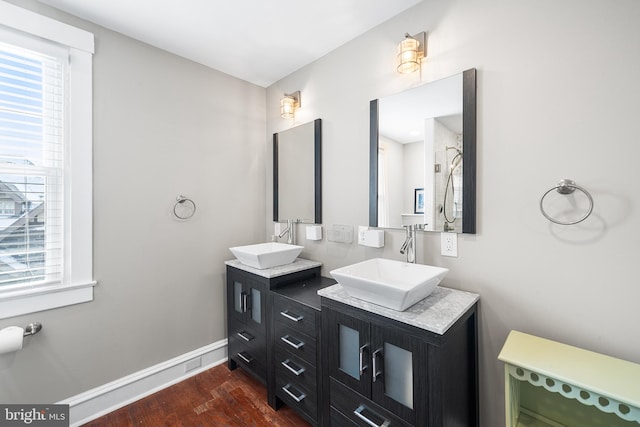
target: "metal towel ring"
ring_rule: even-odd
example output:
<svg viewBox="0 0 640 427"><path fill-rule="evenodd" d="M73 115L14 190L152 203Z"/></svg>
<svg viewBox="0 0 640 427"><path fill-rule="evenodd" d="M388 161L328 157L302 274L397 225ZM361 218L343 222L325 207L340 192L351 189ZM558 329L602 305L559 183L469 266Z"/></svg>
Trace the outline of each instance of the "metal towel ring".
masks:
<svg viewBox="0 0 640 427"><path fill-rule="evenodd" d="M173 212L176 217L182 220L189 219L195 214L196 210L196 204L190 199L180 194L176 199L177 201L173 208ZM178 212L178 208L182 206L186 206L185 203L192 205L192 211L185 215L180 215Z"/></svg>
<svg viewBox="0 0 640 427"><path fill-rule="evenodd" d="M594 204L593 199L589 192L576 184L573 180L567 179L562 179L557 186L553 187L544 193L540 200L540 210L544 217L554 223L562 225L574 225L580 223L590 216L593 210ZM544 211L543 202L546 196L551 192L555 190L560 194L567 195L573 193L576 189L580 190L589 200L589 207L587 213L582 217L576 220L567 222L561 221L551 217Z"/></svg>

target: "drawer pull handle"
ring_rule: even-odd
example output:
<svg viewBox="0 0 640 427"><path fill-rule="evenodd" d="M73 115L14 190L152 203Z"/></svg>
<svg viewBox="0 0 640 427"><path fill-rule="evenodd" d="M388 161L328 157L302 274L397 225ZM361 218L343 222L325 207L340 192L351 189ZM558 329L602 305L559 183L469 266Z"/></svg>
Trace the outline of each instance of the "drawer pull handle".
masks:
<svg viewBox="0 0 640 427"><path fill-rule="evenodd" d="M354 412L355 415L363 421L369 425L373 427L386 427L390 425L390 421L380 417L372 411L371 411L363 405L360 405ZM380 418L383 422L379 424L371 420L361 413L366 410L372 414Z"/></svg>
<svg viewBox="0 0 640 427"><path fill-rule="evenodd" d="M299 349L304 346L304 342L297 340L296 339L289 336L290 335L286 335L282 337L281 336L281 340L286 343L292 347L296 349ZM292 340L292 339L298 341L297 343L293 341Z"/></svg>
<svg viewBox="0 0 640 427"><path fill-rule="evenodd" d="M280 312L281 315L290 320L295 322L299 322L304 319L304 316L293 314L293 315L288 313L290 312L287 310L285 310Z"/></svg>
<svg viewBox="0 0 640 427"><path fill-rule="evenodd" d="M292 387L290 386L292 385L288 384L281 389L297 402L301 402L306 396L306 394L302 392L298 395L297 396L291 391L288 389Z"/></svg>
<svg viewBox="0 0 640 427"><path fill-rule="evenodd" d="M373 382L376 382L377 378L382 374L382 370L379 370L377 366L378 354L382 354L383 350L384 349L380 348L373 352L372 359L373 378Z"/></svg>
<svg viewBox="0 0 640 427"><path fill-rule="evenodd" d="M247 354L246 356L241 352L242 353L237 353L237 356L241 359L247 363L251 363L253 359L254 358Z"/></svg>
<svg viewBox="0 0 640 427"><path fill-rule="evenodd" d="M282 365L290 371L297 376L301 375L305 370L304 366L299 368L300 369L296 369L289 364L293 363L288 359L285 359L287 360L281 362Z"/></svg>
<svg viewBox="0 0 640 427"><path fill-rule="evenodd" d="M241 331L243 332L238 332L237 335L239 337L245 341L248 342L255 338L249 334L245 331Z"/></svg>

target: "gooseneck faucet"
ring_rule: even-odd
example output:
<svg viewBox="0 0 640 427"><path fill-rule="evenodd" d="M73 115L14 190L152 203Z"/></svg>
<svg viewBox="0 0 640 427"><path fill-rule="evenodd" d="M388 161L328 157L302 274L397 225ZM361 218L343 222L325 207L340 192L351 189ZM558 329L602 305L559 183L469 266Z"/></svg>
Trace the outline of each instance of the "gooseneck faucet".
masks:
<svg viewBox="0 0 640 427"><path fill-rule="evenodd" d="M408 225L404 226L406 230L407 234L406 235L406 239L402 245L400 249L400 254L406 254L408 263L415 263L415 235L416 225Z"/></svg>
<svg viewBox="0 0 640 427"><path fill-rule="evenodd" d="M285 221L287 222L287 227L276 237L281 238L285 235L286 233L287 235L287 243L290 244L295 244L295 228L294 226L297 221L289 219L289 220Z"/></svg>

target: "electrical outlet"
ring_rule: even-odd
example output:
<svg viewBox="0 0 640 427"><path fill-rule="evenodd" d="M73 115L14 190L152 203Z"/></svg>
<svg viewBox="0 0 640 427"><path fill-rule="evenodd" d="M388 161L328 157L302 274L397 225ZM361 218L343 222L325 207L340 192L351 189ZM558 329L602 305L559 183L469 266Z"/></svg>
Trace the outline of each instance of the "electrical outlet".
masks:
<svg viewBox="0 0 640 427"><path fill-rule="evenodd" d="M366 226L358 226L358 244L360 245L364 245L365 243L365 232L370 228Z"/></svg>
<svg viewBox="0 0 640 427"><path fill-rule="evenodd" d="M457 243L457 233L447 233L443 232L441 235L441 255L445 256L456 257L458 256Z"/></svg>

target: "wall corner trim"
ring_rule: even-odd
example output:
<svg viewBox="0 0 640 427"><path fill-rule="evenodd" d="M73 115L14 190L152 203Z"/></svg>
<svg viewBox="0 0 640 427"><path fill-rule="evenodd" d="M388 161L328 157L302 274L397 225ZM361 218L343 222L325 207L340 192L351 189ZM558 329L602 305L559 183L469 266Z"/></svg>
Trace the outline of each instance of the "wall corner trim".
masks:
<svg viewBox="0 0 640 427"><path fill-rule="evenodd" d="M186 379L213 367L223 363L227 360L227 338L213 343L134 373L61 401L57 404L68 404L70 408L70 427L79 426ZM197 358L201 358L201 364L198 368L186 371L185 364Z"/></svg>

